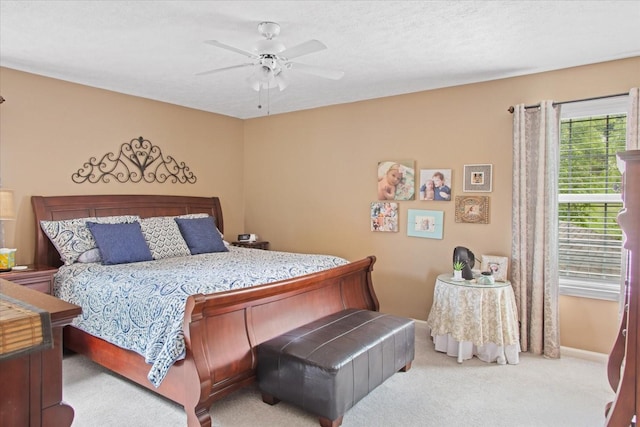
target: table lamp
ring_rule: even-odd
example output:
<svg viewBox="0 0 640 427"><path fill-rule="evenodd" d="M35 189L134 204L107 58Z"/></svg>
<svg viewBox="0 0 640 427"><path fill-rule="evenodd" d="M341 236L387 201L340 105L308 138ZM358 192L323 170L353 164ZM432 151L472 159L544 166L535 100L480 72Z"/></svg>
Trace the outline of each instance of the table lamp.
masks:
<svg viewBox="0 0 640 427"><path fill-rule="evenodd" d="M14 205L14 195L13 191L8 189L0 188L0 248L4 247L5 244L4 239L4 221L9 220L15 220L16 217Z"/></svg>
<svg viewBox="0 0 640 427"><path fill-rule="evenodd" d="M11 190L0 188L0 249L2 252L0 255L1 258L0 263L0 272L5 271L10 271L15 263L15 249L8 249L4 247L4 220L14 220L16 216L15 213L13 191Z"/></svg>

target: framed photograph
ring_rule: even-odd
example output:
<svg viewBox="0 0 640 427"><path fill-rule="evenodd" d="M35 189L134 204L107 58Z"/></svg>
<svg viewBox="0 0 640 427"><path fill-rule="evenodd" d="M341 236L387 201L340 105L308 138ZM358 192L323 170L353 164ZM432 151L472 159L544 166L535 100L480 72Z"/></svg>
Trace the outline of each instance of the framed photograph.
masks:
<svg viewBox="0 0 640 427"><path fill-rule="evenodd" d="M443 239L443 211L418 210L412 209L408 209L407 234L408 236L438 239Z"/></svg>
<svg viewBox="0 0 640 427"><path fill-rule="evenodd" d="M464 175L463 192L492 192L492 164L474 164L472 165L464 165Z"/></svg>
<svg viewBox="0 0 640 427"><path fill-rule="evenodd" d="M455 222L464 223L489 224L489 196L456 196L455 201L456 204L455 209Z"/></svg>
<svg viewBox="0 0 640 427"><path fill-rule="evenodd" d="M420 200L447 201L451 201L452 173L451 169L441 169L421 169L420 172L419 188Z"/></svg>
<svg viewBox="0 0 640 427"><path fill-rule="evenodd" d="M404 161L382 161L378 163L377 174L377 200L415 200L415 168L413 159Z"/></svg>
<svg viewBox="0 0 640 427"><path fill-rule="evenodd" d="M508 276L508 258L504 257L487 255L482 255L481 271L491 271L496 281L506 281Z"/></svg>
<svg viewBox="0 0 640 427"><path fill-rule="evenodd" d="M370 210L370 219L371 231L380 232L398 232L398 203L392 202L372 202Z"/></svg>

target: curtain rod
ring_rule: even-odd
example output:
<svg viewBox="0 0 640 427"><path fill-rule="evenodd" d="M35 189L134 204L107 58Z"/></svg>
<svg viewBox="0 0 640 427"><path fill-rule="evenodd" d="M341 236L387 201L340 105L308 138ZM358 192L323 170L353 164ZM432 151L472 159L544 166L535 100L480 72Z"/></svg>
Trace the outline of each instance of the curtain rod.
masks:
<svg viewBox="0 0 640 427"><path fill-rule="evenodd" d="M552 104L553 106L565 104L579 102L603 99L628 95L628 93L619 93L621 94L607 95L601 96L582 99L558 102L555 102ZM524 108L526 109L533 108L537 108L541 105L539 103L532 105L526 105ZM510 113L514 113L515 110L514 106L510 106L507 111Z"/></svg>

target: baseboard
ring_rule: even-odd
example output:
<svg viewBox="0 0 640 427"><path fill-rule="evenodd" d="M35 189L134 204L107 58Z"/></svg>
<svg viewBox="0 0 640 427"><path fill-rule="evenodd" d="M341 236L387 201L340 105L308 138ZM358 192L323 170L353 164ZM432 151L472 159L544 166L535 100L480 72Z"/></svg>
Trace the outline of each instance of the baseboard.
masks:
<svg viewBox="0 0 640 427"><path fill-rule="evenodd" d="M606 354L595 352L569 347L561 346L561 355L566 356L573 357L607 364L608 359L608 355Z"/></svg>

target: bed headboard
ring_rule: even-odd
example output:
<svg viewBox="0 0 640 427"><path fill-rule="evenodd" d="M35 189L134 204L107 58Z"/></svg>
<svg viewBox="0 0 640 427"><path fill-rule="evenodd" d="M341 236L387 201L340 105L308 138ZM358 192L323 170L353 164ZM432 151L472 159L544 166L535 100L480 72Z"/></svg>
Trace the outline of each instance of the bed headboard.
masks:
<svg viewBox="0 0 640 427"><path fill-rule="evenodd" d="M60 220L95 216L130 215L137 215L141 217L170 216L197 213L207 213L213 216L220 232L224 232L222 210L218 197L170 196L164 195L77 195L75 196L32 196L31 200L35 218L36 249L34 264L41 265L60 266L61 262L59 254L39 225L41 220Z"/></svg>

